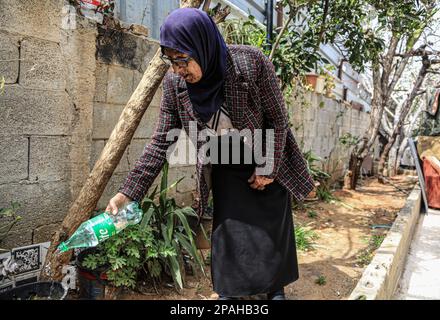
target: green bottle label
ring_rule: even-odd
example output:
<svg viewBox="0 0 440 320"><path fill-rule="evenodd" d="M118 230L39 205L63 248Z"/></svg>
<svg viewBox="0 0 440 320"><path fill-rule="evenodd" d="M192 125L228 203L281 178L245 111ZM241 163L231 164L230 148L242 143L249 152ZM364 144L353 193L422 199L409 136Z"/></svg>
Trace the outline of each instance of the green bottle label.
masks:
<svg viewBox="0 0 440 320"><path fill-rule="evenodd" d="M112 219L111 218L108 214L104 212L104 213L95 217L90 220L89 221L99 242L103 241L116 234L116 229Z"/></svg>

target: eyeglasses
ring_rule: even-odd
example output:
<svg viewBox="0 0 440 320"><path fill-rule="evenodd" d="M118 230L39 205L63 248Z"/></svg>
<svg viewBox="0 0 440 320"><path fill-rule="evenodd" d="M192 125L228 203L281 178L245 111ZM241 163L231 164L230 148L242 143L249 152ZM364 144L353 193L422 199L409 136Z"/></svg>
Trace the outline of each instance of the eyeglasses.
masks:
<svg viewBox="0 0 440 320"><path fill-rule="evenodd" d="M192 58L190 57L173 59L168 56L161 54L161 59L170 66L175 65L175 66L184 68L188 67L188 63Z"/></svg>

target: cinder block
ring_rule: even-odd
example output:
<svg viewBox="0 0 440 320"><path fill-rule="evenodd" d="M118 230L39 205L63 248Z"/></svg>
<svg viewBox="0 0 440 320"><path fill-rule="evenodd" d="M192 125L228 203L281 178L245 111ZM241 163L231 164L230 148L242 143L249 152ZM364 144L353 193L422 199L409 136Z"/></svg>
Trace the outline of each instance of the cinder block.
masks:
<svg viewBox="0 0 440 320"><path fill-rule="evenodd" d="M5 83L8 84L16 83L18 79L19 69L19 45L20 38L16 37L4 32L0 32L0 82L4 76Z"/></svg>
<svg viewBox="0 0 440 320"><path fill-rule="evenodd" d="M93 140L92 143L91 151L90 164L90 170L92 170L96 162L99 158L106 143L106 141L104 140ZM114 173L126 173L130 170L128 163L128 148L127 148L119 162L119 163L115 169Z"/></svg>
<svg viewBox="0 0 440 320"><path fill-rule="evenodd" d="M71 202L70 186L68 182L62 181L56 182L45 182L31 183L27 182L6 184L0 185L0 207L9 207L11 202L18 202L20 206L18 213L22 218L13 229L16 230L24 230L28 228L32 229L38 226L51 223L62 220L67 212Z"/></svg>
<svg viewBox="0 0 440 320"><path fill-rule="evenodd" d="M19 181L27 178L28 174L28 138L22 136L2 135L0 138L0 148L1 152L0 161L0 184Z"/></svg>
<svg viewBox="0 0 440 320"><path fill-rule="evenodd" d="M174 198L175 198L177 205L184 207L191 206L193 202L194 198L193 199L193 194L190 190L189 192L185 192L181 193L182 192L177 192Z"/></svg>
<svg viewBox="0 0 440 320"><path fill-rule="evenodd" d="M130 170L134 168L135 165L137 160L139 159L143 152L146 146L151 140L152 139L133 139L128 147L128 161Z"/></svg>
<svg viewBox="0 0 440 320"><path fill-rule="evenodd" d="M7 237L2 241L1 246L2 244L2 249L8 250L12 250L14 248L18 246L28 245L32 243L32 229L22 228L17 228L20 226L16 225L15 225L11 231L12 232L9 232Z"/></svg>
<svg viewBox="0 0 440 320"><path fill-rule="evenodd" d="M66 86L66 77L67 73L66 66L66 61L62 58L61 49L58 43L31 38L26 38L21 43L21 56L22 60L20 66L20 76L19 81L21 85L28 88L32 88L50 90L64 90Z"/></svg>
<svg viewBox="0 0 440 320"><path fill-rule="evenodd" d="M95 94L94 101L97 102L106 102L107 91L108 75L108 65L104 63L97 63L95 73L96 77L95 88Z"/></svg>
<svg viewBox="0 0 440 320"><path fill-rule="evenodd" d="M119 105L104 104L95 102L93 116L93 139L108 139L117 123L122 112L125 106ZM157 124L159 113L159 109L152 106L147 109L137 129L134 134L133 138L142 139L151 138L153 134Z"/></svg>
<svg viewBox="0 0 440 320"><path fill-rule="evenodd" d="M133 92L133 70L126 68L114 65L110 65L108 68L107 101L108 103L125 105L127 103Z"/></svg>
<svg viewBox="0 0 440 320"><path fill-rule="evenodd" d="M154 95L149 107L160 107L161 97L162 99L162 82L161 84ZM134 70L133 75L134 75L132 92L134 92L136 89L143 76L143 74L136 70Z"/></svg>
<svg viewBox="0 0 440 320"><path fill-rule="evenodd" d="M107 28L98 25L97 54L98 60L110 64L115 64L126 67L133 70L137 70L143 73L146 69L151 59L157 51L159 47L159 42L150 39L146 39L142 36L138 36L118 30L110 30Z"/></svg>
<svg viewBox="0 0 440 320"><path fill-rule="evenodd" d="M53 181L68 180L69 176L70 160L70 137L60 137L52 136L48 137L34 136L30 136L30 152L29 175L29 180L34 181Z"/></svg>
<svg viewBox="0 0 440 320"><path fill-rule="evenodd" d="M124 107L125 106L119 105L115 105L99 103L94 103L93 120L93 133L92 135L93 139L108 139L111 133L118 121Z"/></svg>
<svg viewBox="0 0 440 320"><path fill-rule="evenodd" d="M195 166L187 166L183 167L170 167L169 175L168 180L170 184L182 178L184 179L178 183L177 188L177 192L183 193L184 192L195 190L196 186L196 170Z"/></svg>
<svg viewBox="0 0 440 320"><path fill-rule="evenodd" d="M49 241L51 241L53 234L60 228L62 221L58 221L60 222L55 222L51 224L45 225L40 226L34 229L32 243L39 243Z"/></svg>
<svg viewBox="0 0 440 320"><path fill-rule="evenodd" d="M159 108L154 106L155 105L150 105L143 116L143 117L137 129L134 134L134 138L140 138L144 139L152 137L155 131L159 117Z"/></svg>
<svg viewBox="0 0 440 320"><path fill-rule="evenodd" d="M136 52L134 60L135 68L137 70L143 74L147 69L150 62L155 55L157 51L160 47L160 44L156 41L150 39L148 40L142 37L137 37L137 45Z"/></svg>
<svg viewBox="0 0 440 320"><path fill-rule="evenodd" d="M126 176L127 178L127 173L114 173L111 178L107 184L105 189L101 197L98 202L97 207L100 210L104 210L108 204L109 200L114 196L116 195L119 189L125 180Z"/></svg>
<svg viewBox="0 0 440 320"><path fill-rule="evenodd" d="M66 93L62 91L61 92L26 89L18 85L11 85L7 87L0 100L0 119L2 119L2 126L0 126L0 135L9 135L13 134L18 135L68 135L71 129L71 125L73 108Z"/></svg>
<svg viewBox="0 0 440 320"><path fill-rule="evenodd" d="M0 0L0 29L19 34L38 37L44 39L59 42L61 37L60 28L61 28L63 1L45 0L29 0L25 1L7 0Z"/></svg>

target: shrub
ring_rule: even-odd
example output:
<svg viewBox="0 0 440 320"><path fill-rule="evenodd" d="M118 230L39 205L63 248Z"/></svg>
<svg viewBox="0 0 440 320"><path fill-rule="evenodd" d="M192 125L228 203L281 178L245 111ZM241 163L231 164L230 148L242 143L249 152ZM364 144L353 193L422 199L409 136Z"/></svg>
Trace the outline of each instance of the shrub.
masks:
<svg viewBox="0 0 440 320"><path fill-rule="evenodd" d="M189 262L194 272L198 268L204 274L204 263L195 245L194 232L187 221L191 217L196 217L196 214L192 208L188 207L181 208L176 204L175 199L167 197L167 192L178 184L181 179L168 186L167 180L168 174L168 163L163 168L163 174L159 192L157 187L142 201L141 206L144 213L143 218L139 224L130 226L118 234L100 244L98 253L90 255L84 259L83 265L88 268L95 269L104 265L111 266L106 276L113 285L134 288L141 272L155 280L161 280L164 273L172 277L176 290L182 289L184 285L185 268L184 256L190 256ZM158 202L154 201L157 195Z"/></svg>

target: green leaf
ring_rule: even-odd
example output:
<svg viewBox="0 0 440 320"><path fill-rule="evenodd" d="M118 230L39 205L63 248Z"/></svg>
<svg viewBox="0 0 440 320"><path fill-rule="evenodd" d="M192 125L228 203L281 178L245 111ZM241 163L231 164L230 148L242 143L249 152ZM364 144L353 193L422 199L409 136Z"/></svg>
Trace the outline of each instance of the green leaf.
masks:
<svg viewBox="0 0 440 320"><path fill-rule="evenodd" d="M162 175L160 189L160 195L159 197L160 205L162 212L165 211L165 201L167 194L167 186L168 172L169 166L168 162L165 162L165 163L162 170Z"/></svg>
<svg viewBox="0 0 440 320"><path fill-rule="evenodd" d="M143 229L147 227L149 225L151 217L152 217L155 212L155 209L153 208L149 208L145 213L140 224L140 228Z"/></svg>
<svg viewBox="0 0 440 320"><path fill-rule="evenodd" d="M140 254L139 249L135 246L129 246L131 247L127 247L126 252L128 255L133 256L137 258L140 258Z"/></svg>
<svg viewBox="0 0 440 320"><path fill-rule="evenodd" d="M150 273L153 277L159 277L162 271L162 267L158 260L147 261L147 267Z"/></svg>
<svg viewBox="0 0 440 320"><path fill-rule="evenodd" d="M110 259L109 258L109 263L110 262L112 266L112 270L117 270L125 266L126 264L126 259L122 257L114 257Z"/></svg>
<svg viewBox="0 0 440 320"><path fill-rule="evenodd" d="M171 272L174 282L178 285L179 289L183 289L183 284L182 277L181 273L180 266L176 257L172 256L171 255L168 259L170 263Z"/></svg>
<svg viewBox="0 0 440 320"><path fill-rule="evenodd" d="M204 268L204 263L202 258L198 252L195 243L190 243L188 239L182 234L180 233L176 233L176 236L179 242L184 249L190 254L193 259L195 259L200 269L205 276L206 276L206 274Z"/></svg>

